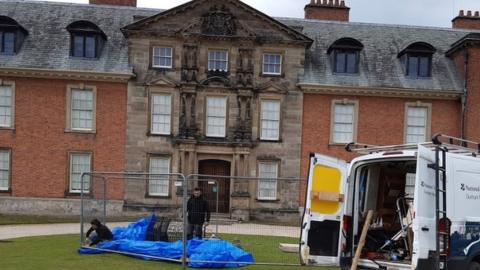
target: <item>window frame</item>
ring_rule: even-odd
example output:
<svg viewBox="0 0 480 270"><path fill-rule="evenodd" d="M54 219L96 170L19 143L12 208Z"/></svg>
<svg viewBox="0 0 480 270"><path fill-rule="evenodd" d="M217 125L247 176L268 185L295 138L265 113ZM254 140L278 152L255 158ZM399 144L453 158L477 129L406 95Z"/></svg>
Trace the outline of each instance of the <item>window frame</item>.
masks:
<svg viewBox="0 0 480 270"><path fill-rule="evenodd" d="M71 194L81 194L82 192L81 188L77 190L76 189L72 189L72 170L73 172L72 166L73 158L71 158L75 155L84 155L84 156L88 155L89 157L90 172L94 171L93 170L93 153L89 151L71 151L69 152L68 153L68 193ZM89 184L88 189L84 189L83 192L85 194L90 194L92 186L91 178L89 175L89 180L88 178ZM80 177L80 185L81 183L81 175Z"/></svg>
<svg viewBox="0 0 480 270"><path fill-rule="evenodd" d="M153 154L149 154L148 157L148 163L147 161L148 167L147 169L150 175L151 173L151 163L152 159L160 159L167 160L168 168L168 174L170 174L172 170L172 159L171 155ZM170 178L166 179L167 183L167 193L153 193L151 192L150 183L151 180L149 175L149 176L146 195L149 197L170 197L171 195L172 189L171 191L172 186L170 184ZM164 181L166 180L160 179L155 179L152 181Z"/></svg>
<svg viewBox="0 0 480 270"><path fill-rule="evenodd" d="M229 55L230 53L228 49L208 49L207 52L207 71L210 72L223 72L228 73L230 69L229 68L230 56ZM226 56L226 60L216 60L218 59L213 60L215 63L220 61L225 62L226 65L226 69L224 70L216 69L212 69L210 65L210 53L213 52L225 52Z"/></svg>
<svg viewBox="0 0 480 270"><path fill-rule="evenodd" d="M404 122L404 142L405 144L409 144L407 139L408 135L408 109L411 108L424 108L426 109L425 130L425 142L428 141L431 136L432 107L432 103L423 103L419 101L417 102L409 102L405 103Z"/></svg>
<svg viewBox="0 0 480 270"><path fill-rule="evenodd" d="M174 62L173 64L174 58L174 49L172 46L154 45L155 46L151 46L151 68L158 69L173 69L173 68ZM155 53L155 49L170 49L170 66L155 65L155 57L156 57ZM159 56L158 57L162 58L166 58L168 57Z"/></svg>
<svg viewBox="0 0 480 270"><path fill-rule="evenodd" d="M11 192L12 180L12 149L10 148L4 148L0 147L0 153L2 152L6 152L8 157L8 167L7 182L7 186L8 187L4 188L0 186L0 193L6 193Z"/></svg>
<svg viewBox="0 0 480 270"><path fill-rule="evenodd" d="M100 57L100 44L99 39L102 36L98 33L91 33L76 31L72 31L71 34L71 56L74 58L95 59L99 59ZM93 37L95 41L94 52L95 53L94 57L90 57L86 55L87 53L87 43L86 41L87 37ZM76 56L75 53L75 37L78 36L82 37L83 42L82 49L82 56Z"/></svg>
<svg viewBox="0 0 480 270"><path fill-rule="evenodd" d="M432 61L433 55L429 53L420 53L410 52L405 55L406 59L405 60L405 74L407 78L412 79L428 79L432 77ZM420 72L421 58L428 58L427 69L428 67L428 75L426 76L420 76ZM411 74L410 71L410 62L412 58L416 58L416 62L417 68L416 74Z"/></svg>
<svg viewBox="0 0 480 270"><path fill-rule="evenodd" d="M19 53L24 42L29 33L26 29L21 26L18 22L11 18L7 16L0 16L0 55L9 56L13 56ZM6 32L12 34L13 38L13 51L10 53L5 53L5 36Z"/></svg>
<svg viewBox="0 0 480 270"><path fill-rule="evenodd" d="M431 44L424 42L414 42L398 53L397 58L399 58L402 65L403 70L407 79L428 79L432 78L433 70L433 57L437 50ZM428 64L428 76L420 76L420 60L422 57L426 57L429 59ZM416 74L412 75L410 71L410 58L414 57L418 58L417 59L417 70Z"/></svg>
<svg viewBox="0 0 480 270"><path fill-rule="evenodd" d="M260 99L259 122L260 125L259 130L260 136L259 136L261 141L272 141L272 142L276 141L280 141L281 137L281 133L282 113L282 103L281 99L267 98L262 98ZM274 102L278 103L279 107L278 114L278 127L277 132L278 130L278 136L275 138L270 138L264 137L263 130L263 123L264 119L263 118L263 112L264 102ZM274 121L272 120L266 120L269 121Z"/></svg>
<svg viewBox="0 0 480 270"><path fill-rule="evenodd" d="M336 142L334 138L335 138L335 129L334 131L335 123L335 109L336 105L352 105L354 106L353 111L352 122L353 120L352 127L352 141L355 142L357 141L358 116L359 101L357 100L353 100L346 99L342 100L332 100L331 106L330 127L330 145L344 145L347 143L352 143L350 142Z"/></svg>
<svg viewBox="0 0 480 270"><path fill-rule="evenodd" d="M149 106L149 135L160 136L167 136L172 135L173 129L173 109L174 105L173 102L174 96L173 98L173 93L165 92L150 91ZM153 129L153 118L154 102L153 104L154 98L154 96L169 96L170 100L169 124L169 131L167 132L154 132Z"/></svg>
<svg viewBox="0 0 480 270"><path fill-rule="evenodd" d="M284 60L283 59L284 55L282 53L268 52L264 52L262 55L262 75L273 76L281 76L283 71L283 64ZM267 55L274 56L280 56L280 63L270 63L266 64L265 60L265 56ZM279 65L279 71L278 73L272 72L266 72L265 69L265 65Z"/></svg>
<svg viewBox="0 0 480 270"><path fill-rule="evenodd" d="M96 128L97 94L97 90L96 86L79 84L80 85L67 85L66 104L66 121L65 132L84 133L96 133ZM74 90L83 91L92 91L93 96L92 113L92 129L72 128L72 93Z"/></svg>
<svg viewBox="0 0 480 270"><path fill-rule="evenodd" d="M4 55L11 56L16 54L17 52L16 46L17 48L18 31L12 31L5 29L0 29L0 55ZM13 52L11 53L6 53L5 50L5 34L7 33L11 33L13 36Z"/></svg>
<svg viewBox="0 0 480 270"><path fill-rule="evenodd" d="M333 51L333 61L332 65L334 74L348 75L352 75L359 74L359 64L360 54L358 49L335 48ZM348 55L350 54L354 54L355 56L355 68L354 72L348 72ZM337 66L338 56L339 53L344 53L345 57L343 65L343 71L341 71L337 70Z"/></svg>
<svg viewBox="0 0 480 270"><path fill-rule="evenodd" d="M10 114L10 125L8 126L4 125L0 125L0 130L4 129L8 129L12 130L15 129L15 82L13 81L2 81L0 78L0 87L10 87L11 91L11 95Z"/></svg>
<svg viewBox="0 0 480 270"><path fill-rule="evenodd" d="M257 200L262 201L277 201L278 199L278 179L280 171L280 161L278 160L258 160L257 165L257 178L258 176L257 189L256 196ZM276 173L275 188L275 197L264 197L260 196L260 185L262 181L273 181L271 180L262 180L261 171L260 169L262 164L267 164L271 165L274 164L275 166Z"/></svg>
<svg viewBox="0 0 480 270"><path fill-rule="evenodd" d="M101 58L102 52L105 45L107 41L107 37L104 32L100 29L98 25L92 22L84 20L79 20L71 23L66 27L67 30L70 34L70 51L69 55L73 58L80 59L97 60ZM88 57L86 53L87 51L87 44L86 39L89 37L93 37L95 41L94 57ZM75 37L77 36L81 37L83 42L82 45L82 55L80 56L75 55Z"/></svg>
<svg viewBox="0 0 480 270"><path fill-rule="evenodd" d="M205 136L211 138L225 138L227 137L227 133L229 109L228 104L229 100L228 96L223 96L213 95L211 96L206 96L205 99ZM209 121L208 123L209 115L209 111L208 100L212 98L219 98L224 100L225 102L225 113L224 117L225 119L224 124L223 135L213 134L209 133ZM218 116L213 116L216 117Z"/></svg>

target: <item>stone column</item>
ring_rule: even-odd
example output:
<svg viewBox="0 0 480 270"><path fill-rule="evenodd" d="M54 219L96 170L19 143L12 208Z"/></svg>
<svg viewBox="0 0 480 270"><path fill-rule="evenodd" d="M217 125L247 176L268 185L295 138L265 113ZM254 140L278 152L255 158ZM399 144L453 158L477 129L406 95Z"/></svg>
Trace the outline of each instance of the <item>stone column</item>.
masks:
<svg viewBox="0 0 480 270"><path fill-rule="evenodd" d="M250 205L250 195L248 191L249 180L243 179L235 179L234 182L232 196L231 194L232 200L231 199L232 205L231 207L232 211L232 218L245 221L249 221L250 219L249 213ZM235 172L238 174L234 176L245 176L244 172L245 170L245 153L235 153L234 158L236 166Z"/></svg>

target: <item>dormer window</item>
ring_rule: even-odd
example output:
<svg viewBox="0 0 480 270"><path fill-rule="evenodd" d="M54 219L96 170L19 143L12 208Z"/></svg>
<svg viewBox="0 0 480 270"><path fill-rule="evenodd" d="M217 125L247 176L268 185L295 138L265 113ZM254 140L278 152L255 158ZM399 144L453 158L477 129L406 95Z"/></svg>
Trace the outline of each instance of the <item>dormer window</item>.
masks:
<svg viewBox="0 0 480 270"><path fill-rule="evenodd" d="M402 51L398 55L403 65L406 76L411 79L423 78L427 78L431 77L432 61L432 56L436 50L434 47L429 44L421 42L416 43L412 44Z"/></svg>
<svg viewBox="0 0 480 270"><path fill-rule="evenodd" d="M333 72L339 74L356 74L359 72L359 68L360 52L363 48L363 44L356 40L351 38L342 38L333 43L328 50L328 54L329 54L332 62Z"/></svg>
<svg viewBox="0 0 480 270"><path fill-rule="evenodd" d="M94 24L90 22L86 21L78 21L69 25L67 28L71 35L71 50L70 55L74 57L85 58L100 58L101 52L106 40L106 36L100 28Z"/></svg>
<svg viewBox="0 0 480 270"><path fill-rule="evenodd" d="M0 16L0 54L5 55L15 55L20 49L26 36L28 35L28 32L22 27L14 20L8 17L4 16Z"/></svg>

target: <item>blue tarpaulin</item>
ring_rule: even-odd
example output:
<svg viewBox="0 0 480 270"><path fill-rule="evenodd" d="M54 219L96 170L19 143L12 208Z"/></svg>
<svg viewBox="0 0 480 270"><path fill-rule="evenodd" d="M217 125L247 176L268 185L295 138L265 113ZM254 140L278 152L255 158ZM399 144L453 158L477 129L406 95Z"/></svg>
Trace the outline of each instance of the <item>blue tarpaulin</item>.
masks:
<svg viewBox="0 0 480 270"><path fill-rule="evenodd" d="M82 248L78 249L80 254L97 254L112 251L123 252L132 254L136 257L148 260L180 260L182 256L183 245L182 241L172 242L163 242L145 241L147 235L154 225L157 218L153 215L149 217L141 219L136 222L129 225L125 228L114 228L112 231L115 240L102 242L97 245L96 249ZM190 267L199 268L235 268L247 265L254 262L253 256L243 250L224 240L202 240L194 239L187 242L187 256Z"/></svg>

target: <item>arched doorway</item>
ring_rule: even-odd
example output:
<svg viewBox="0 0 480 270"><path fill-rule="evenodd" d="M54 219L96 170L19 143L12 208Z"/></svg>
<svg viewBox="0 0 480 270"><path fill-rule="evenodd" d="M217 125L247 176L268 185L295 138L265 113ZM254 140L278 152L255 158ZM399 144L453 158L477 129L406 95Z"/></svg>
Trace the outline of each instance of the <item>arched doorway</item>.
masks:
<svg viewBox="0 0 480 270"><path fill-rule="evenodd" d="M216 212L217 202L217 191L218 193L218 213L229 213L230 209L229 207L230 199L230 179L226 178L211 178L218 182L218 188L215 184L210 184L206 181L199 181L198 186L202 189L205 199L209 202L210 212ZM199 162L198 173L204 175L230 176L230 172L231 166L230 162L221 160L203 160Z"/></svg>

